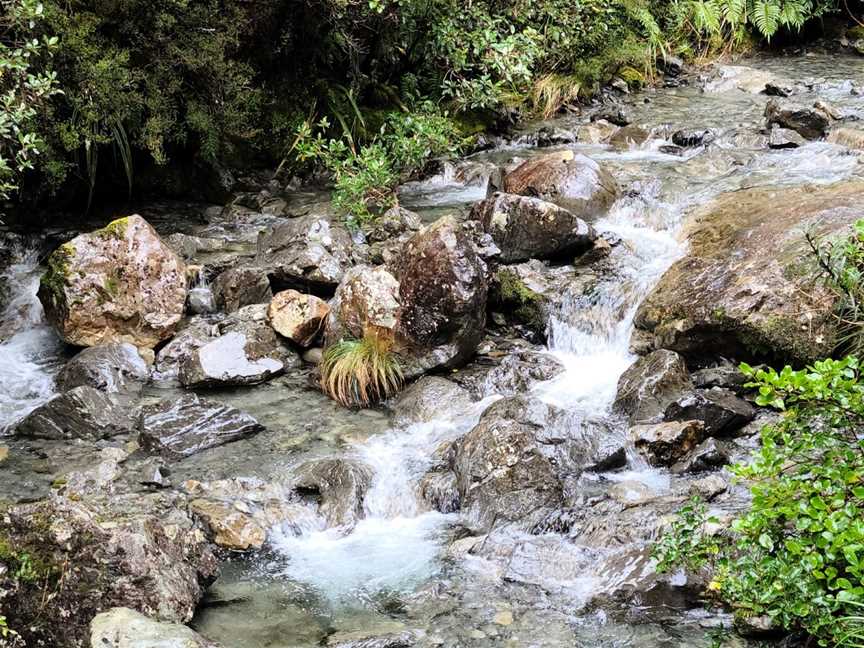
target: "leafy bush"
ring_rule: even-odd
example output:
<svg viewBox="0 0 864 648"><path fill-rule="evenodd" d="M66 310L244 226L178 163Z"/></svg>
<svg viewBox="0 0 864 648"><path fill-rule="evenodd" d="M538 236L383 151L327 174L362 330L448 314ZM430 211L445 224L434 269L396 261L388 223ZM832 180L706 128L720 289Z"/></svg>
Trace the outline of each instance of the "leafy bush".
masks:
<svg viewBox="0 0 864 648"><path fill-rule="evenodd" d="M56 73L46 68L51 55L56 49L58 40L56 36L38 36L38 24L44 20L44 6L35 0L2 0L0 20L0 198L7 199L17 188L21 173L34 168L35 158L42 153L43 142L37 131L39 114L50 97L58 93Z"/></svg>
<svg viewBox="0 0 864 648"><path fill-rule="evenodd" d="M326 349L320 366L322 390L329 396L346 407L366 407L385 399L399 390L402 386L403 378L399 359L393 350L393 338L391 332L368 326L361 340L342 340Z"/></svg>
<svg viewBox="0 0 864 648"><path fill-rule="evenodd" d="M735 466L733 471L749 484L753 500L749 511L734 521L726 533L716 536L706 532L707 514L704 507L693 503L656 547L656 556L663 570L679 564L692 570L705 569L713 575L709 589L742 616L768 615L780 628L806 631L827 646L854 646L860 606L864 601L864 439L861 434L864 421L864 391L859 362L854 356L841 360L825 360L798 372L786 367L780 372L741 367L758 391L757 403L784 411L780 422L762 430L762 446L750 464Z"/></svg>

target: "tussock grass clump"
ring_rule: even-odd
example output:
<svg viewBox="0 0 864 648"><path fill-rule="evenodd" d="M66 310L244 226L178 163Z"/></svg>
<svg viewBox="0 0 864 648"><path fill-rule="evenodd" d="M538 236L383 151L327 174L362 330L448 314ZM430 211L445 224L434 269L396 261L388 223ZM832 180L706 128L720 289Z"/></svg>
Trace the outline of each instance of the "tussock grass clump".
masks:
<svg viewBox="0 0 864 648"><path fill-rule="evenodd" d="M323 390L328 396L347 407L367 407L387 398L398 391L403 383L403 376L399 358L394 349L394 340L391 332L369 327L364 332L363 338L342 340L326 349L320 365L321 379L320 383Z"/></svg>
<svg viewBox="0 0 864 648"><path fill-rule="evenodd" d="M582 81L579 77L552 73L544 75L534 82L531 94L531 100L535 111L547 119L553 116L566 104L577 101L582 87Z"/></svg>

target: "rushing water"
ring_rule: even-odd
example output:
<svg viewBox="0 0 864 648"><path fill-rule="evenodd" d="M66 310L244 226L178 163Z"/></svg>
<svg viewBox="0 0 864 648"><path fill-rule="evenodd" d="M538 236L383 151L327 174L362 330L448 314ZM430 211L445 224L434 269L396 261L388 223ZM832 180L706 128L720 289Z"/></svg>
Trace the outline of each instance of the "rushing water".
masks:
<svg viewBox="0 0 864 648"><path fill-rule="evenodd" d="M252 476L284 481L302 461L334 455L355 459L370 467L374 476L364 499L364 518L351 528L330 528L315 514L290 528L275 528L265 554L229 561L193 625L230 648L317 646L377 633L420 630L420 646L708 646L707 632L719 619L700 610L674 611L659 619L629 624L585 605L642 577L649 570L638 542L626 540L630 523L638 527L642 513L635 507L585 526L579 538L553 533L534 535L508 530L490 533L475 552L463 549L465 519L428 511L417 497L417 483L432 465L437 448L466 434L497 395L461 408L442 402L437 419L392 429L385 412L345 412L305 384L302 374L250 389L221 393L218 398L253 413L268 429L267 433L195 456L172 467L175 480ZM833 182L863 173L860 155L827 143L810 143L795 150L772 151L751 142L761 122L766 97L730 90L713 93L687 87L652 91L631 97L634 120L656 135L642 146L623 150L597 145L568 145L607 165L622 186L621 199L593 226L611 242L615 269L587 294L575 288L560 295L548 325L548 350L566 369L557 379L535 386L536 396L571 413L574 421L601 421L622 427L610 414L619 376L636 359L629 349L636 308L670 265L685 252L679 232L689 210L720 193L753 186ZM35 257L25 255L5 275L14 298L1 315L0 430L54 394L53 375L64 350L45 324L35 293L39 276ZM485 197L489 168L550 151L512 145L473 156L429 180L403 187L401 201L429 221ZM568 487L587 511L593 505L601 516L610 493L627 502L675 492L678 477L650 468L633 452L624 471L582 476ZM812 77L812 91L795 99L810 103L820 96L851 113L862 112L862 100L848 80L864 84L860 60L817 57L757 63L780 74ZM212 257L250 249L256 231L274 219L258 215L236 222L213 223L194 234L225 239ZM710 128L719 132L715 144L671 156L660 149L675 128ZM541 124L563 131L576 129L581 118L568 117ZM171 392L171 386L151 390L144 398L155 399ZM206 306L210 289L202 282L197 295Z"/></svg>

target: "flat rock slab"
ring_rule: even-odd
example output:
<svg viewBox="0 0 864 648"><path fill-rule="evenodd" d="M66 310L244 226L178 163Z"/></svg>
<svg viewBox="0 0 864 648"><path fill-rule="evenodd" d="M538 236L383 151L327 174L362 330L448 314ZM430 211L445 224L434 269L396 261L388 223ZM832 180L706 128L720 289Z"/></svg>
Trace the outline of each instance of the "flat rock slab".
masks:
<svg viewBox="0 0 864 648"><path fill-rule="evenodd" d="M90 386L79 386L54 398L31 412L15 427L15 434L21 437L58 440L73 439L98 440L132 432L135 427L133 415L110 396Z"/></svg>
<svg viewBox="0 0 864 648"><path fill-rule="evenodd" d="M227 405L191 394L178 399L167 399L156 405L148 408L142 413L140 427L140 442L143 447L171 459L179 459L259 433L265 429L259 422L250 415Z"/></svg>

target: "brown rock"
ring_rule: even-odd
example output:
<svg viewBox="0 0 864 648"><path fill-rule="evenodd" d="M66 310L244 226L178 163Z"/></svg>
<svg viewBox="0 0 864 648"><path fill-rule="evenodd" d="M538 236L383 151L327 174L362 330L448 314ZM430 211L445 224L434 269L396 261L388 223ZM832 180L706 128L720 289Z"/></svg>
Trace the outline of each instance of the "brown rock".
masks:
<svg viewBox="0 0 864 648"><path fill-rule="evenodd" d="M267 313L268 320L276 332L303 347L310 347L317 337L330 310L330 306L320 298L293 290L286 290L275 295L270 303Z"/></svg>
<svg viewBox="0 0 864 648"><path fill-rule="evenodd" d="M630 430L630 436L635 446L648 460L653 466L670 466L682 458L699 444L704 436L704 427L701 421L677 421L664 423L633 426Z"/></svg>

